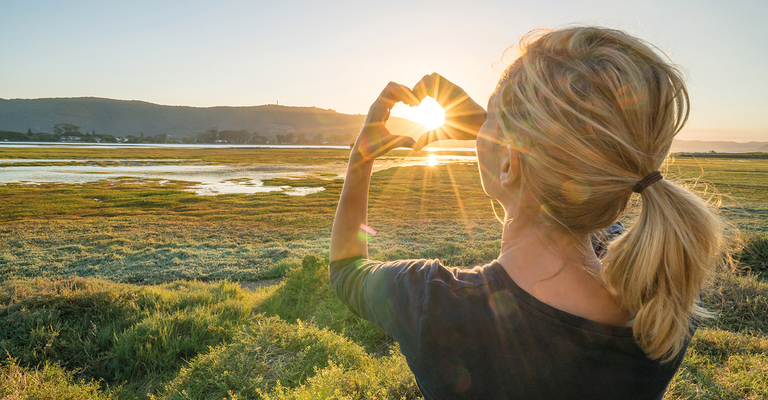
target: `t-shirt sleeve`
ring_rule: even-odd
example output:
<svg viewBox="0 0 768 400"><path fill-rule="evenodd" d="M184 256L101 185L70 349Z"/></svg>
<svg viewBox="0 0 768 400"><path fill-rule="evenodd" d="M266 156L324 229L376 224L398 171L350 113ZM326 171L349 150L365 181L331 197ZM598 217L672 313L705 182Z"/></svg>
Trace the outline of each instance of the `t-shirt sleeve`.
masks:
<svg viewBox="0 0 768 400"><path fill-rule="evenodd" d="M400 343L401 348L405 354L409 346L416 346L419 338L421 321L427 296L427 283L437 264L437 260L402 260L387 262L376 261L358 258L333 261L329 267L330 282L337 295L355 314L375 324Z"/></svg>

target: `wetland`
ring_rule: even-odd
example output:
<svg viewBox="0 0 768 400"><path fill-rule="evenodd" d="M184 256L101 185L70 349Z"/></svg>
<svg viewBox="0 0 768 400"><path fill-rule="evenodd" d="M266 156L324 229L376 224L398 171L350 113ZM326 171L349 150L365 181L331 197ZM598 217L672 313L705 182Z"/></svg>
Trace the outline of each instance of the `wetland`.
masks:
<svg viewBox="0 0 768 400"><path fill-rule="evenodd" d="M375 328L351 314L334 296L327 284L327 250L349 149L163 148L33 147L0 147L0 346L5 359L0 375L0 395L12 394L24 382L36 382L40 390L78 393L79 398L311 398L313 393L341 393L348 397L419 398L418 390L394 342ZM712 201L727 222L734 267L719 271L704 299L706 307L720 313L697 331L683 365L664 398L763 398L768 396L768 235L768 158L673 156L664 170L665 177L690 187ZM371 185L369 225L379 233L369 238L370 256L376 259L437 258L450 267L488 263L499 254L501 228L480 185L474 155L459 151L421 152L398 150L377 162ZM637 216L639 203L634 199L622 220L629 225ZM196 189L205 184L225 188L202 192ZM312 189L302 193L290 193L299 188ZM244 191L227 191L227 184Z"/></svg>

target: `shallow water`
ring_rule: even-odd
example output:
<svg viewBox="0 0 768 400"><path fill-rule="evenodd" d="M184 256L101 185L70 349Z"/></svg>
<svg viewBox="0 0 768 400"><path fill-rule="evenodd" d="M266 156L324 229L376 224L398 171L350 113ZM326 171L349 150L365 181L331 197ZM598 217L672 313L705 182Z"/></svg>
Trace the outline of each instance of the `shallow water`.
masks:
<svg viewBox="0 0 768 400"><path fill-rule="evenodd" d="M45 166L11 166L0 168L0 183L58 183L79 184L107 179L115 179L129 177L144 179L174 180L199 182L189 189L200 195L210 195L232 193L252 193L280 191L295 195L304 195L322 190L324 188L311 188L280 186L264 186L261 180L271 178L284 178L304 176L308 174L306 166L260 166L234 167L230 165L181 165L98 166L88 165Z"/></svg>
<svg viewBox="0 0 768 400"><path fill-rule="evenodd" d="M310 166L281 164L277 165L195 165L193 160L173 160L177 161L193 161L189 164L166 165L160 164L151 165L158 160L124 159L113 159L109 161L142 163L137 165L104 166L94 165L65 165L13 166L19 162L86 162L94 160L72 160L56 159L40 160L0 159L0 164L7 164L0 168L0 183L56 183L79 184L107 179L115 179L129 177L145 179L174 180L196 182L189 190L201 195L240 193L250 194L264 192L282 191L290 195L305 195L325 190L321 187L263 186L263 180L271 178L296 178L323 173L337 174L326 178L343 177L346 167L345 163ZM384 157L374 163L374 171L401 166L426 165L436 165L460 162L475 162L475 156L455 156L430 154L426 157Z"/></svg>
<svg viewBox="0 0 768 400"><path fill-rule="evenodd" d="M0 142L0 147L14 148L15 147L41 147L64 148L99 148L103 149L120 148L237 148L241 149L254 148L293 149L349 149L349 146L327 145L286 145L250 144L246 145L228 144L171 144L165 143L161 144L149 143L88 143L66 142ZM448 151L475 152L475 147L427 147L423 150L432 152L441 151Z"/></svg>

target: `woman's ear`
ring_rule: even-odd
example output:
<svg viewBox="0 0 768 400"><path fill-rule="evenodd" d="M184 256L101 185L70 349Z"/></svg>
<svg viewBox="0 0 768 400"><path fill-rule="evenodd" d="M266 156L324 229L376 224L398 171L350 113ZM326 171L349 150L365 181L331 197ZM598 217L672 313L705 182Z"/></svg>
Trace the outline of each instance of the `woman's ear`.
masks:
<svg viewBox="0 0 768 400"><path fill-rule="evenodd" d="M520 167L519 164L519 154L510 144L499 150L502 152L501 159L500 182L504 187L513 187L519 178Z"/></svg>

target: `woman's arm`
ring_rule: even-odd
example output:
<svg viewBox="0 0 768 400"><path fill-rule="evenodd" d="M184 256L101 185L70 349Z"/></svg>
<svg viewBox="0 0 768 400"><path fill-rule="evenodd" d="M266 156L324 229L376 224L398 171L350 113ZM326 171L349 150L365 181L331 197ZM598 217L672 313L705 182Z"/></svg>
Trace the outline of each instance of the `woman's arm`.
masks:
<svg viewBox="0 0 768 400"><path fill-rule="evenodd" d="M419 150L428 144L441 140L452 139L471 140L475 139L480 128L486 119L486 111L467 95L462 89L438 74L434 73L425 76L415 85L413 91L402 85L390 82L370 108L364 125L351 153L346 177L335 218L331 237L330 262L355 257L367 258L367 234L362 228L367 226L367 210L369 183L374 159L397 147L408 147ZM385 124L392 108L399 101L411 106L416 106L427 96L434 98L446 111L445 124L437 129L424 133L416 143L412 137L393 135L386 129Z"/></svg>
<svg viewBox="0 0 768 400"><path fill-rule="evenodd" d="M367 241L365 234L361 229L361 225L367 225L367 208L370 177L373 164L373 160L354 161L351 156L333 226L330 249L330 261L334 261L359 256L368 258Z"/></svg>
<svg viewBox="0 0 768 400"><path fill-rule="evenodd" d="M434 74L424 78L417 86L422 88L417 96L408 88L391 82L371 107L362 130L353 148L332 231L329 273L329 281L339 298L357 315L372 322L397 340L405 354L416 354L424 302L428 277L441 265L436 261L418 260L398 261L383 263L369 260L341 261L356 258L367 258L367 215L368 193L373 162L375 158L398 146L412 147L416 144L413 138L393 135L387 131L385 124L392 106L399 101L416 106L424 96L436 95L438 87L432 86L427 91L424 85L437 82L432 79L438 75ZM442 138L442 135L424 135L424 144ZM484 110L478 106L482 115L484 121ZM477 111L463 115L476 115ZM463 106L458 110L467 110Z"/></svg>
<svg viewBox="0 0 768 400"><path fill-rule="evenodd" d="M361 228L367 224L367 207L370 178L374 159L397 147L413 147L416 141L410 137L390 134L385 125L392 107L399 101L411 106L421 103L407 87L390 82L371 106L364 125L352 150L346 177L337 209L332 232L330 250L330 262L359 256L367 259L367 236Z"/></svg>

